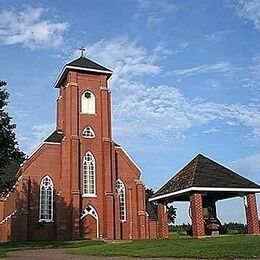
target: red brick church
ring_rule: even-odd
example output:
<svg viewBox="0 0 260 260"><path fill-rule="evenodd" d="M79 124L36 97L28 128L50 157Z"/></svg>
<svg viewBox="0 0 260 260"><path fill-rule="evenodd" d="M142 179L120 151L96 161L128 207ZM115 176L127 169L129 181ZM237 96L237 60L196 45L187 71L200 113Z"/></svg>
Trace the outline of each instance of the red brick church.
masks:
<svg viewBox="0 0 260 260"><path fill-rule="evenodd" d="M122 239L168 238L168 221L167 204L179 201L190 201L191 234L196 237L215 234L219 232L221 222L217 218L216 202L220 200L235 197L245 197L244 203L249 234L260 234L257 206L255 193L260 193L260 186L202 155L196 157L156 192L150 200L157 204L157 212L146 200L144 185L140 179L141 170L121 146L115 143L112 138L111 115L111 94L107 83L113 72L83 56L65 65L54 85L60 93L57 102L57 122L56 129L21 166L17 174L18 179L12 190L7 194L0 196L0 242L11 241L42 240L66 240L87 238Z"/></svg>
<svg viewBox="0 0 260 260"><path fill-rule="evenodd" d="M114 142L112 138L111 113L111 93L108 86L108 81L112 74L112 71L82 56L81 57L65 65L56 81L55 86L59 92L59 96L57 100L57 122L56 129L21 166L17 174L19 178L12 192L0 200L0 241L17 240L67 240L83 238L129 239L157 237L157 222L149 219L146 209L144 185L140 179L141 171L138 166L122 147Z"/></svg>

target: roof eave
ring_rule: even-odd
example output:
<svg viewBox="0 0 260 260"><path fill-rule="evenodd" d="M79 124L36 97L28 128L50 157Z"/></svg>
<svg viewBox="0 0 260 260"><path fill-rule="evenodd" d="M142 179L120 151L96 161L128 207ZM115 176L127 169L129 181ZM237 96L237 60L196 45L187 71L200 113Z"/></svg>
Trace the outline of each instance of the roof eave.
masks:
<svg viewBox="0 0 260 260"><path fill-rule="evenodd" d="M195 191L206 192L204 191L223 192L233 192L256 193L260 193L260 187L258 188L234 188L216 187L192 187L181 190L172 192L156 196L149 199L149 201L154 201L167 198L172 197L186 193Z"/></svg>
<svg viewBox="0 0 260 260"><path fill-rule="evenodd" d="M74 66L65 65L62 70L57 79L54 85L55 88L59 88L60 83L62 82L67 73L69 69L73 70L77 70L87 72L97 73L109 75L108 76L109 79L112 76L113 72L112 70L102 70L87 68L85 68Z"/></svg>

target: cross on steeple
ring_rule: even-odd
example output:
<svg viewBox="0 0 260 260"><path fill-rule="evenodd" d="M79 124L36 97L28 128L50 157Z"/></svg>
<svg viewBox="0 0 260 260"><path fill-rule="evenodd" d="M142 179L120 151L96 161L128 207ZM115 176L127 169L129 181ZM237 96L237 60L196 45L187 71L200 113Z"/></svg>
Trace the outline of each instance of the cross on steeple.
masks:
<svg viewBox="0 0 260 260"><path fill-rule="evenodd" d="M79 49L81 53L81 56L79 57L84 57L84 52L86 49L82 47L80 48Z"/></svg>

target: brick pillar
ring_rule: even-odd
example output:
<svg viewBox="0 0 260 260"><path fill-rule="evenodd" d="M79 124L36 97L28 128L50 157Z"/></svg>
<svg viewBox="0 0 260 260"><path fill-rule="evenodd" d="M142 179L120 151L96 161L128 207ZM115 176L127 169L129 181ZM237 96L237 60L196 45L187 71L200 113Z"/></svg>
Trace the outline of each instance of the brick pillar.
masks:
<svg viewBox="0 0 260 260"><path fill-rule="evenodd" d="M80 193L79 178L80 172L79 163L78 163L80 159L79 144L79 140L77 136L72 136L71 139L71 179L72 183L71 185L72 205L72 239L79 239L80 237L80 226L79 228L80 222L80 211L81 213L80 204Z"/></svg>
<svg viewBox="0 0 260 260"><path fill-rule="evenodd" d="M75 240L80 238L80 222L79 224L80 218L80 192L78 191L73 191L72 194L72 206L73 204L72 213L72 239Z"/></svg>
<svg viewBox="0 0 260 260"><path fill-rule="evenodd" d="M247 222L248 230L248 234L260 234L259 227L258 217L256 199L255 194L248 194L246 197L246 206L245 204Z"/></svg>
<svg viewBox="0 0 260 260"><path fill-rule="evenodd" d="M133 239L133 208L132 203L133 205L132 198L132 187L128 187L128 201L127 210L129 218L129 239ZM119 209L119 206L118 207Z"/></svg>
<svg viewBox="0 0 260 260"><path fill-rule="evenodd" d="M107 192L105 196L106 200L106 208L107 210L106 215L107 213L106 222L106 234L107 232L106 238L109 239L115 239L114 234L114 201L114 197L112 192L108 193Z"/></svg>
<svg viewBox="0 0 260 260"><path fill-rule="evenodd" d="M167 238L169 237L168 224L168 217L166 205L163 203L158 203L157 209L158 207L158 214L157 212L158 218L158 224L159 238Z"/></svg>
<svg viewBox="0 0 260 260"><path fill-rule="evenodd" d="M22 178L19 182L19 184L17 188L18 194L16 194L16 199L17 197L16 203L16 207L19 208L19 214L20 214L19 218L20 232L21 232L20 241L27 241L29 237L28 236L28 225L29 207L29 203L30 195L29 197L30 187L31 185L29 176L25 175L24 174ZM19 198L18 196L19 193Z"/></svg>
<svg viewBox="0 0 260 260"><path fill-rule="evenodd" d="M192 226L193 236L196 237L200 237L205 235L204 222L203 214L202 199L202 195L197 193L190 196L191 215L192 221Z"/></svg>
<svg viewBox="0 0 260 260"><path fill-rule="evenodd" d="M146 237L146 212L142 211L139 211L138 213L139 221L139 225L140 231L139 238L141 239L145 239Z"/></svg>
<svg viewBox="0 0 260 260"><path fill-rule="evenodd" d="M145 205L144 186L141 180L137 179L139 180L134 181L136 182L137 200L138 216L138 230L139 230L138 234L138 238L144 239L145 237L146 228L145 219L146 214L145 209Z"/></svg>
<svg viewBox="0 0 260 260"><path fill-rule="evenodd" d="M146 222L146 239L149 239L150 230L149 223L149 216L147 212L146 213L146 220L145 218Z"/></svg>
<svg viewBox="0 0 260 260"><path fill-rule="evenodd" d="M113 191L115 183L113 181L112 149L111 136L111 115L109 114L110 108L110 99L109 90L107 86L107 76L100 76L100 87L101 109L101 121L102 151L102 171L103 175L102 178L106 196L104 211L104 213L106 216L104 219L104 232L107 239L115 239L115 230L114 219L115 215L114 208L114 196Z"/></svg>

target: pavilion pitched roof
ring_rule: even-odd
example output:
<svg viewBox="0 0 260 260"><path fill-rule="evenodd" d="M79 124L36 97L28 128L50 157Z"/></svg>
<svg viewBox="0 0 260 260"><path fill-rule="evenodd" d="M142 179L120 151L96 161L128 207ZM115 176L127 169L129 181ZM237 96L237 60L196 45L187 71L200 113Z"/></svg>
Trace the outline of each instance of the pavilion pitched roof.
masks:
<svg viewBox="0 0 260 260"><path fill-rule="evenodd" d="M254 191L255 192L260 192L260 186L235 172L216 162L206 157L201 154L199 154L165 184L156 192L151 200L156 200L156 198L161 198L176 194L181 194L182 192L195 190L198 191L215 191L219 192L224 191L238 191L240 190L246 192Z"/></svg>

